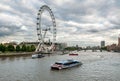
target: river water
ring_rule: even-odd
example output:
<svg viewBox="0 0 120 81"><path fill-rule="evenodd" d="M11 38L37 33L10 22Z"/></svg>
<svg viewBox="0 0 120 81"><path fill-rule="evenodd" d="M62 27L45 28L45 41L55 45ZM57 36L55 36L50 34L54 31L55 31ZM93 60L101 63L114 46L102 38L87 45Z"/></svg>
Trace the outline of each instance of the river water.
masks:
<svg viewBox="0 0 120 81"><path fill-rule="evenodd" d="M24 57L14 57L0 58L0 81L120 81L120 53L108 52L97 52L85 51L87 52L80 51L78 56L69 56L68 54L64 55L57 55L47 56L43 58L32 59L30 56ZM65 60L66 59L76 59L82 62L83 64L82 66L70 68L69 69L57 70L51 70L50 68L51 64L52 64L57 61L61 60Z"/></svg>

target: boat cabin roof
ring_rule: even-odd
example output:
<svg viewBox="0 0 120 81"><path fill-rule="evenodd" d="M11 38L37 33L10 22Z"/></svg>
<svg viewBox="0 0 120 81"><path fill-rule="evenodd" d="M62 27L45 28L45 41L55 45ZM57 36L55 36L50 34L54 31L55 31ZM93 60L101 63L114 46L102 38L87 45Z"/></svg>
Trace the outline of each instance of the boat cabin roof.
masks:
<svg viewBox="0 0 120 81"><path fill-rule="evenodd" d="M64 61L59 61L54 63L60 64L64 64L68 63L77 62L77 60L62 60Z"/></svg>

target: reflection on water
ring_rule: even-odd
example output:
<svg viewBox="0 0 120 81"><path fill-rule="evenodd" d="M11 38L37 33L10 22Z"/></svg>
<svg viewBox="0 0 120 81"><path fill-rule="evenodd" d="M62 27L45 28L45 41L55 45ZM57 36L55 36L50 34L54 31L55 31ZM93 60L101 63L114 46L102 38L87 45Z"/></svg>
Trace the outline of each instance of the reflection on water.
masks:
<svg viewBox="0 0 120 81"><path fill-rule="evenodd" d="M8 57L4 57L0 58L1 61L7 60L5 59Z"/></svg>
<svg viewBox="0 0 120 81"><path fill-rule="evenodd" d="M25 60L32 57L28 56L13 56L11 57L0 57L0 61L2 61L6 60L4 61L8 60L10 61L21 60L21 59ZM7 62L8 62L9 61L7 61Z"/></svg>
<svg viewBox="0 0 120 81"><path fill-rule="evenodd" d="M0 81L119 81L120 79L120 58L120 53L102 52L92 52L88 51L90 52L79 52L79 55L77 56L69 56L68 54L64 55L61 55L47 56L43 58L32 59L31 56L27 56L23 57L24 56L16 57L6 57L0 58ZM75 59L79 60L83 62L83 65L78 67L68 68L70 69L56 70L51 70L50 68L51 64L52 64L56 61L60 60L64 60L66 59Z"/></svg>

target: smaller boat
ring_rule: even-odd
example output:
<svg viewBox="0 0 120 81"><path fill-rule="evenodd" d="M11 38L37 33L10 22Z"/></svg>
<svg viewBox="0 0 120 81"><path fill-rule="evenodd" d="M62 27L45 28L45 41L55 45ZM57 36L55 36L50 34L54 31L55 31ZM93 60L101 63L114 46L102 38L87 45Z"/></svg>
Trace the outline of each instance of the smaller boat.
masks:
<svg viewBox="0 0 120 81"><path fill-rule="evenodd" d="M46 57L44 55L40 54L34 54L33 53L32 58L39 58Z"/></svg>
<svg viewBox="0 0 120 81"><path fill-rule="evenodd" d="M82 65L82 63L76 60L70 60L72 59L68 60L60 61L54 63L51 67L51 69L58 69L58 70L72 67Z"/></svg>
<svg viewBox="0 0 120 81"><path fill-rule="evenodd" d="M73 56L78 56L78 54L76 53L71 53L68 55Z"/></svg>

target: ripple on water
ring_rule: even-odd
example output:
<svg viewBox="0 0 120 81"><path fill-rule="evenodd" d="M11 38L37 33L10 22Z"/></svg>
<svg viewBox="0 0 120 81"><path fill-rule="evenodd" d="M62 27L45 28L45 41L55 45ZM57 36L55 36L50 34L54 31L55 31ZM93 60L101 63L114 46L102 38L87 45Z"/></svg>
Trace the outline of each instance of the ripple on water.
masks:
<svg viewBox="0 0 120 81"><path fill-rule="evenodd" d="M120 55L116 53L106 52L79 52L79 56L75 56L63 55L56 55L48 57L47 57L40 59L31 59L31 57L22 57L16 58L18 57L10 58L4 58L0 59L0 81L120 81L120 61ZM50 65L59 60L70 59L70 58L75 59L82 61L83 65L79 67L75 67L67 69L54 71L52 70L50 70Z"/></svg>

